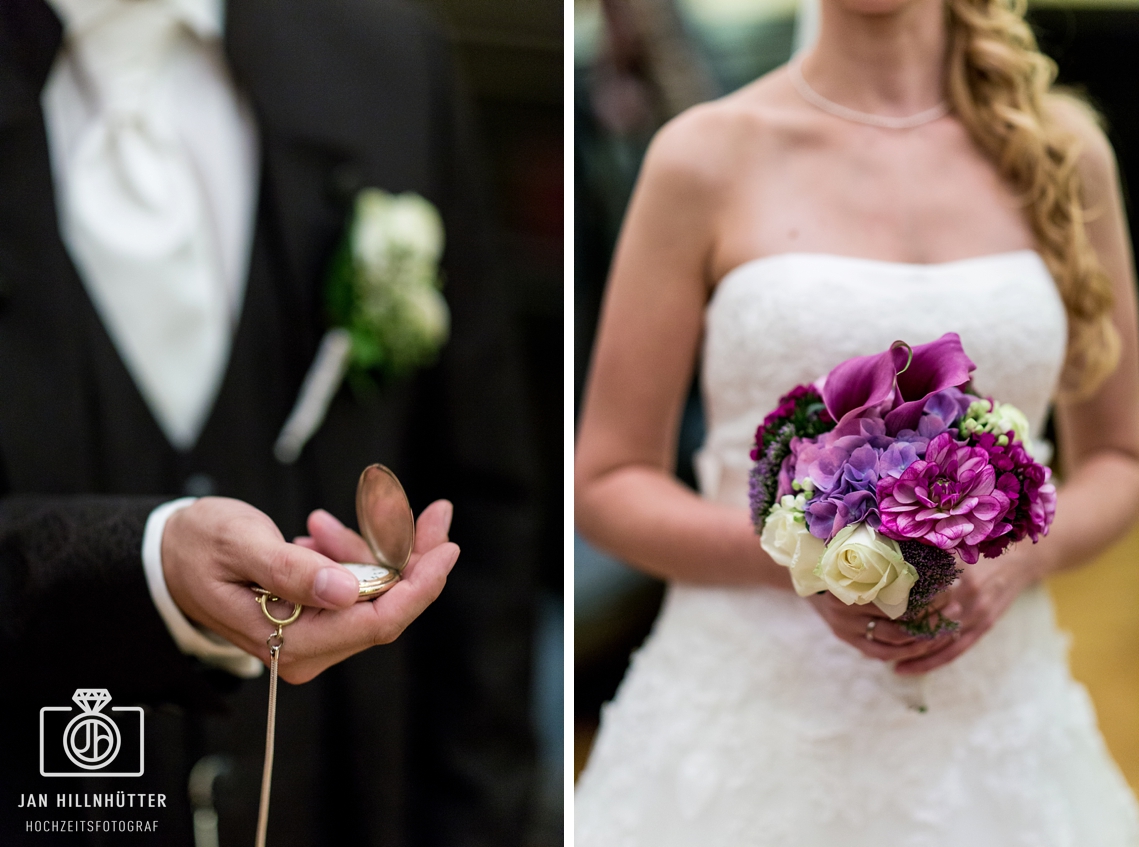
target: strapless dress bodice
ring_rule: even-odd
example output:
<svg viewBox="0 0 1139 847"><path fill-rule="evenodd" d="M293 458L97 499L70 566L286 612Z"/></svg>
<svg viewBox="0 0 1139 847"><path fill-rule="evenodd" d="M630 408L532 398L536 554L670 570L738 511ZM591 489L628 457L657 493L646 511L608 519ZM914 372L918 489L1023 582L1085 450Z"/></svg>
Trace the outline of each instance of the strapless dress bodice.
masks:
<svg viewBox="0 0 1139 847"><path fill-rule="evenodd" d="M979 394L992 396L1021 408L1039 435L1063 363L1067 333L1065 311L1050 274L1038 254L1025 250L932 265L904 264L820 254L784 254L747 262L727 274L716 288L706 310L701 380L708 437L695 462L703 496L746 506L747 474L756 427L789 388L818 379L846 358L880 352L898 338L914 345L931 341L954 330L976 366L974 385Z"/></svg>

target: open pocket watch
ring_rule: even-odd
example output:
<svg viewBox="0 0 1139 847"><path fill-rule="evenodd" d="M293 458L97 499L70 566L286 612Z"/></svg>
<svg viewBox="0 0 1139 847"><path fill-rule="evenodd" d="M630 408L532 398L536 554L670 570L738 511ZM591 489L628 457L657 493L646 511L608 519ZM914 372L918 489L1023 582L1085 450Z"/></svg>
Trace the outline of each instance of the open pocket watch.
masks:
<svg viewBox="0 0 1139 847"><path fill-rule="evenodd" d="M387 591L398 582L414 548L415 532L414 516L402 485L392 471L380 464L373 464L362 472L357 486L356 509L360 532L374 558L376 563L343 563L356 576L360 584L358 600L371 600Z"/></svg>

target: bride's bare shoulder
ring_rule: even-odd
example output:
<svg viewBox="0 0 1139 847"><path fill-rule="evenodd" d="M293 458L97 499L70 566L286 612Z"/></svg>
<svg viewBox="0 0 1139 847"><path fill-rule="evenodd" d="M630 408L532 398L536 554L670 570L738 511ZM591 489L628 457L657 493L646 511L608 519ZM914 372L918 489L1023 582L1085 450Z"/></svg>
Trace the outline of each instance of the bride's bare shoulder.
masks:
<svg viewBox="0 0 1139 847"><path fill-rule="evenodd" d="M1092 204L1106 193L1115 190L1118 180L1115 154L1096 114L1085 102L1065 93L1051 93L1046 100L1046 109L1052 120L1077 139L1079 146L1078 168L1085 193L1085 202Z"/></svg>
<svg viewBox="0 0 1139 847"><path fill-rule="evenodd" d="M790 138L804 130L803 110L788 80L785 68L780 68L731 94L690 108L667 123L658 131L649 148L643 170L643 179L667 179L676 186L696 190L717 189L737 178L742 169L777 154Z"/></svg>

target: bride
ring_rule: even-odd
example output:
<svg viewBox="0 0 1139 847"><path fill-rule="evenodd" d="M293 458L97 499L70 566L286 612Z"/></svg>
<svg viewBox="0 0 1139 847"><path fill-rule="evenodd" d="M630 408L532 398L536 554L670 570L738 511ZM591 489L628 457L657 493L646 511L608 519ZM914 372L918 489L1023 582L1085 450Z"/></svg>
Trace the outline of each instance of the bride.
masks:
<svg viewBox="0 0 1139 847"><path fill-rule="evenodd" d="M576 457L576 520L593 542L671 584L661 615L604 719L575 801L577 847L937 845L1139 846L1137 803L1104 747L1086 691L1071 679L1042 576L1089 560L1129 528L1139 506L1139 362L1133 268L1112 152L1087 108L1048 90L1054 73L1011 0L823 0L820 37L810 54L719 101L692 109L661 130L647 156L616 253L581 420ZM1038 438L1052 401L1065 473L1051 534L995 560L982 559L940 598L942 613L961 624L955 632L915 641L872 606L846 606L829 594L802 600L792 592L787 572L763 553L747 512L748 455L756 426L790 387L812 381L848 357L884 351L896 338L916 344L957 331L976 367L974 387L1024 410ZM682 402L698 360L708 422L708 439L697 457L700 497L677 482L670 469Z"/></svg>

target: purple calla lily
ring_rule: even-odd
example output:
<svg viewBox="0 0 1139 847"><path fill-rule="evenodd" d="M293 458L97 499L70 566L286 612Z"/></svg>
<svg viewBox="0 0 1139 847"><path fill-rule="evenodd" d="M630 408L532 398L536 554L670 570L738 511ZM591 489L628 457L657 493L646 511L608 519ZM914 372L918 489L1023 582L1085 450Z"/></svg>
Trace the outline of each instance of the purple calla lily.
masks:
<svg viewBox="0 0 1139 847"><path fill-rule="evenodd" d="M822 396L828 412L837 422L836 432L858 431L855 421L868 414L884 415L887 434L894 435L902 430L915 428L920 420L926 401L931 395L948 388L959 387L967 383L975 366L964 352L957 333L947 333L935 341L909 349L901 342L895 342L889 350L879 354L852 359L838 365L827 377L822 389Z"/></svg>
<svg viewBox="0 0 1139 847"><path fill-rule="evenodd" d="M897 395L900 402L896 401L893 408L886 416L887 433L895 433L903 429L912 429L917 425L928 397L947 388L962 386L968 382L975 365L964 352L959 336L955 333L947 333L940 338L930 343L913 348L913 358L909 366L897 375Z"/></svg>
<svg viewBox="0 0 1139 847"><path fill-rule="evenodd" d="M878 354L850 359L838 365L826 376L821 393L828 413L838 422L836 430L843 432L858 428L851 423L868 412L892 408L898 370L904 368L908 357L905 349L899 346L892 346L889 350Z"/></svg>

